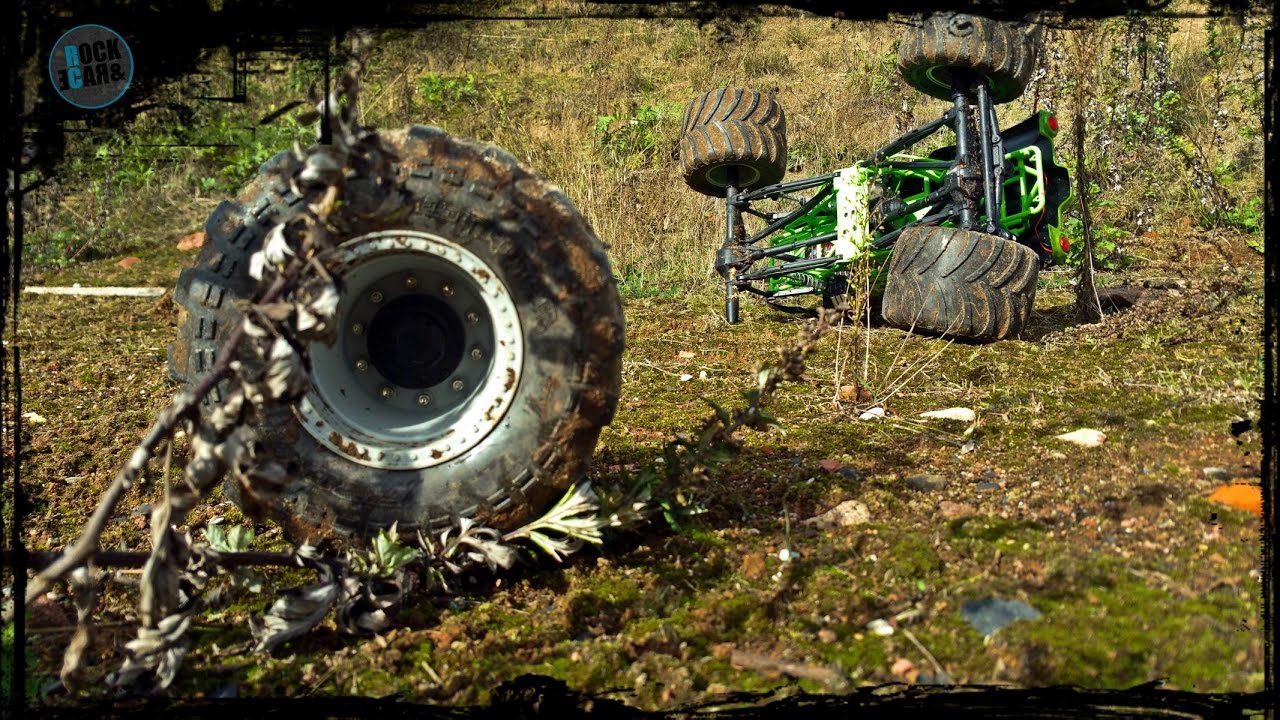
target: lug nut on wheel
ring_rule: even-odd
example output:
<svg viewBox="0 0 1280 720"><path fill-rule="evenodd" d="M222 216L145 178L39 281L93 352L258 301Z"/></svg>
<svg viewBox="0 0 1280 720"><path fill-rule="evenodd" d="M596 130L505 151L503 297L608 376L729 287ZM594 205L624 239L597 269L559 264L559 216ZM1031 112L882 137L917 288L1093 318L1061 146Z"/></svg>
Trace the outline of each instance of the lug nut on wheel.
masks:
<svg viewBox="0 0 1280 720"><path fill-rule="evenodd" d="M384 297L382 291L375 290L370 293L370 301L375 304L379 304L383 301Z"/></svg>
<svg viewBox="0 0 1280 720"><path fill-rule="evenodd" d="M441 287L441 292L444 296L449 297L454 295L454 289L452 285L446 284Z"/></svg>
<svg viewBox="0 0 1280 720"><path fill-rule="evenodd" d="M355 335L362 335L365 329L363 323L356 322L351 327L351 332Z"/></svg>
<svg viewBox="0 0 1280 720"><path fill-rule="evenodd" d="M431 403L431 399L430 395L426 393L423 393L417 396L417 403L419 406L426 407Z"/></svg>
<svg viewBox="0 0 1280 720"><path fill-rule="evenodd" d="M404 285L406 288L411 290L416 288L418 283L415 277L409 276L404 279Z"/></svg>
<svg viewBox="0 0 1280 720"><path fill-rule="evenodd" d="M380 397L385 400L389 400L394 396L395 392L393 388L389 386L383 386L379 392Z"/></svg>
<svg viewBox="0 0 1280 720"><path fill-rule="evenodd" d="M363 359L358 359L355 363L355 367L357 371L363 372L367 371L369 366L368 361L362 358Z"/></svg>
<svg viewBox="0 0 1280 720"><path fill-rule="evenodd" d="M457 392L461 392L465 386L464 381L460 379L456 379L452 381L451 386L452 389Z"/></svg>
<svg viewBox="0 0 1280 720"><path fill-rule="evenodd" d="M465 317L468 323L474 324L478 323L480 319L478 314L474 312L467 312Z"/></svg>
<svg viewBox="0 0 1280 720"><path fill-rule="evenodd" d="M483 350L479 347L473 347L470 352L470 357L474 360L480 360L483 358L484 354Z"/></svg>

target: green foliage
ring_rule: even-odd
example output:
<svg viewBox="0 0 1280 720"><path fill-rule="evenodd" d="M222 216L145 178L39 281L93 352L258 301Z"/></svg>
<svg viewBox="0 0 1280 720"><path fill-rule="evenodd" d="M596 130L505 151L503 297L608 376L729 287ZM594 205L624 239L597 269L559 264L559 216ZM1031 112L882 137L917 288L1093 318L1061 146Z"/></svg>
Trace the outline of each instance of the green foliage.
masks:
<svg viewBox="0 0 1280 720"><path fill-rule="evenodd" d="M417 98L429 108L446 112L456 111L462 106L477 103L482 96L474 73L456 76L428 72L418 80L417 91Z"/></svg>
<svg viewBox="0 0 1280 720"><path fill-rule="evenodd" d="M1250 246L1261 251L1261 235L1263 228L1264 212L1260 198L1254 197L1239 206L1225 208L1212 216L1212 225L1231 228L1255 235L1256 239L1250 239Z"/></svg>
<svg viewBox="0 0 1280 720"><path fill-rule="evenodd" d="M351 558L352 568L357 574L373 577L389 578L420 557L423 553L415 548L406 547L399 542L395 525L389 529L381 530L372 542L371 551L365 555L353 554Z"/></svg>
<svg viewBox="0 0 1280 720"><path fill-rule="evenodd" d="M1105 220L1099 220L1096 216L1091 227L1094 243L1094 268L1101 270L1116 270L1132 265L1133 258L1125 252L1122 241L1132 238L1132 233ZM1066 217L1062 224L1062 231L1073 241L1068 254L1068 264L1078 267L1085 262L1085 249L1083 223L1078 217ZM1115 207L1115 200L1102 199L1092 202L1090 206L1095 212ZM1091 183L1089 196L1094 198L1101 190L1096 183Z"/></svg>
<svg viewBox="0 0 1280 720"><path fill-rule="evenodd" d="M205 528L204 534L211 548L222 553L245 552L251 545L255 538L255 532L251 527L235 525L225 530L222 525L210 525Z"/></svg>
<svg viewBox="0 0 1280 720"><path fill-rule="evenodd" d="M630 170L635 170L654 165L662 160L658 149L668 145L663 130L665 125L680 116L683 107L678 103L660 103L641 105L628 114L598 116L593 132L598 146L611 164Z"/></svg>
<svg viewBox="0 0 1280 720"><path fill-rule="evenodd" d="M14 640L16 632L15 625L11 622L6 623L0 636L0 687L0 703L7 707L10 703L10 694L12 683L12 660L15 656ZM39 700L42 686L48 678L46 674L39 671L36 664L36 657L29 647L25 647L23 651L25 656L26 674L24 681L24 697L26 705L35 705Z"/></svg>
<svg viewBox="0 0 1280 720"><path fill-rule="evenodd" d="M1196 215L1203 227L1259 232L1261 228L1250 221L1257 215L1246 207L1256 188L1237 183L1229 169L1235 157L1252 157L1258 142L1261 108L1254 100L1261 87L1247 36L1218 20L1207 20L1203 45L1188 47L1172 40L1179 24L1168 18L1132 17L1108 20L1097 25L1097 37L1088 47L1106 47L1105 73L1081 79L1088 87L1086 106L1079 109L1087 115L1089 133L1086 165L1092 177L1106 180L1098 196L1114 203L1106 219L1137 234L1156 228L1163 218ZM1099 250L1118 235L1099 223ZM1234 138L1227 135L1229 126L1237 128Z"/></svg>

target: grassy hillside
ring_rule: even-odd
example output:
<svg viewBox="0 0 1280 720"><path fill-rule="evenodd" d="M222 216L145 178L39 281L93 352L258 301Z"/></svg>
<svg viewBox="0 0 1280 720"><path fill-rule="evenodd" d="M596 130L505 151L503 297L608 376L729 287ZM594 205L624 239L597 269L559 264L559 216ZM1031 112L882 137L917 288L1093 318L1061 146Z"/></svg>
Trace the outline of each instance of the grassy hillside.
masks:
<svg viewBox="0 0 1280 720"><path fill-rule="evenodd" d="M671 708L735 689L827 692L892 681L1124 687L1159 679L1189 691L1258 691L1263 686L1257 515L1206 500L1220 483L1258 481L1261 441L1256 425L1261 387L1261 34L1270 17L1246 17L1243 28L1229 20L1116 19L1048 30L1045 71L1022 98L999 108L1005 125L1047 106L1060 116L1059 150L1075 172L1074 123L1088 123L1084 159L1103 285L1127 285L1142 295L1134 306L1086 326L1073 317L1072 267L1043 273L1025 339L980 346L937 341L880 326L845 326L823 338L802 382L786 385L774 403L781 429L747 435L742 451L687 482L686 494L706 509L674 530L662 524L583 553L565 566L538 563L504 579L479 578L449 602L410 601L393 632L372 638L344 637L330 624L269 658L250 654L245 619L268 603L267 596L223 588L192 635L195 645L173 694L303 695L348 693L450 703L487 702L497 684L532 671L645 708ZM722 232L722 207L684 187L674 154L682 105L703 90L732 85L774 90L787 113L790 178L843 168L945 108L905 86L895 73L898 24L842 22L793 14L738 24L672 20L531 20L452 23L383 35L366 76L360 108L366 121L389 128L417 121L495 143L559 184L605 239L627 306L623 402L598 451L594 477L607 483L654 464L667 438L698 427L711 398L728 405L798 332L802 320L744 302L742 326L723 324L712 260ZM160 106L125 133L74 136L63 174L29 198L25 282L172 286L196 251L175 246L276 151L313 137L288 114L262 125L260 119L304 96L320 65L263 56L244 106L201 102L191 119ZM23 477L35 504L24 532L31 549L67 544L153 414L176 390L164 371L165 347L177 332L171 300L25 296L19 316L24 395ZM113 670L132 631L137 582L127 571L104 581L97 674ZM75 608L59 594L46 600L29 642L44 676L56 674ZM984 638L960 612L967 602L995 598L1024 601L1040 613ZM105 546L147 547L143 505L158 501L158 486L133 488L105 537ZM861 523L821 530L801 522L853 501L867 511ZM218 498L191 516L193 533L212 521L246 522L230 503ZM960 405L978 411L973 425L925 422L918 413ZM1107 433L1103 447L1078 449L1053 437L1084 426ZM280 547L279 531L259 527L258 547ZM883 423L857 420L874 403L891 412ZM225 55L207 59L214 80L226 73ZM1079 238L1080 218L1073 208L1066 231ZM577 3L549 2L549 11L578 11ZM857 381L871 398L840 393Z"/></svg>

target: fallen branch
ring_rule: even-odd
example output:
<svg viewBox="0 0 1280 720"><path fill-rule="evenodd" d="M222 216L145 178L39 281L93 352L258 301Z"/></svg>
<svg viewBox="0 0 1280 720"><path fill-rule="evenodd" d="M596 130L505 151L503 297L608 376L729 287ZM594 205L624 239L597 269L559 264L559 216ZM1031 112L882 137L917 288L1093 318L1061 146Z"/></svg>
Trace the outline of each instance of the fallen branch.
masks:
<svg viewBox="0 0 1280 720"><path fill-rule="evenodd" d="M26 602L31 602L48 591L53 584L73 570L85 564L97 551L102 533L124 494L142 474L162 443L172 436L180 421L192 419L198 412L199 401L230 373L230 364L245 336L245 329L243 323L235 328L218 353L213 367L190 392L180 392L169 406L161 411L128 461L116 475L78 539L62 553L60 557L32 578L26 593ZM262 297L261 303L273 302L282 294L305 264L295 259Z"/></svg>

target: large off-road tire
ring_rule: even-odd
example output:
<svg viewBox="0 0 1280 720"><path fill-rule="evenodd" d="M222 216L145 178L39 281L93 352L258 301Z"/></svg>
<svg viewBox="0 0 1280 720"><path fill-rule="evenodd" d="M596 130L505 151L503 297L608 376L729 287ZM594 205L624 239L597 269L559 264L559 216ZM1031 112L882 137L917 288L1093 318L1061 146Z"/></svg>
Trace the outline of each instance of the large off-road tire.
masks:
<svg viewBox="0 0 1280 720"><path fill-rule="evenodd" d="M970 70L985 78L990 88L992 102L998 104L1014 100L1024 92L1033 73L1036 61L1040 54L1041 38L1022 24L999 21L979 16L954 12L942 12L928 15L917 25L910 26L899 49L898 68L901 75L910 86L930 96L948 101L952 99L952 82L954 69Z"/></svg>
<svg viewBox="0 0 1280 720"><path fill-rule="evenodd" d="M326 263L341 287L336 343L311 345L311 388L297 407L272 407L259 428L265 454L288 468L291 480L270 512L291 537L366 536L397 522L401 531L437 529L467 516L504 531L538 516L584 473L602 427L611 420L619 393L624 327L621 303L602 243L560 190L524 168L499 148L451 137L438 129L417 126L382 134L398 155L397 180L407 206L402 214L359 221ZM268 172L271 161L236 201L221 203L206 223L207 240L196 265L182 273L174 296L186 315L170 355L171 373L189 386L198 380L241 315L234 302L251 297L256 284L247 275L248 261L273 225L290 217L299 201L284 181ZM358 203L364 186L348 180L346 202Z"/></svg>
<svg viewBox="0 0 1280 720"><path fill-rule="evenodd" d="M978 341L991 341L1019 337L1032 312L1040 261L1034 251L1024 245L989 234L949 227L919 226L905 230L894 245L882 302L882 314L886 323L903 328Z"/></svg>
<svg viewBox="0 0 1280 720"><path fill-rule="evenodd" d="M750 190L779 182L785 174L787 155L785 116L781 107L772 96L745 89L720 89L703 94L689 103L684 112L679 150L682 173L688 186L699 193L724 198L732 175L738 190Z"/></svg>

